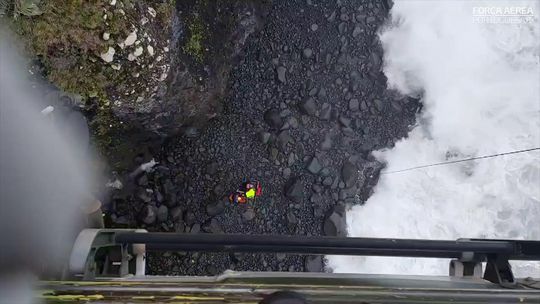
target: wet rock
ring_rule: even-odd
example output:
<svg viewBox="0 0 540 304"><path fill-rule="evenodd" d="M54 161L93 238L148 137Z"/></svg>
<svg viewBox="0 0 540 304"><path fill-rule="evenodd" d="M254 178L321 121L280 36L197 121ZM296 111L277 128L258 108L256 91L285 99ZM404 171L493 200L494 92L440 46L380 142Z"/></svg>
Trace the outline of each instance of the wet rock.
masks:
<svg viewBox="0 0 540 304"><path fill-rule="evenodd" d="M278 109L268 109L264 114L264 121L272 128L276 129L280 129L283 125L283 120Z"/></svg>
<svg viewBox="0 0 540 304"><path fill-rule="evenodd" d="M150 205L146 205L143 209L141 216L142 221L147 225L151 225L152 224L156 221L157 215L157 210L155 206Z"/></svg>
<svg viewBox="0 0 540 304"><path fill-rule="evenodd" d="M344 183L344 185L348 188L353 186L356 182L359 174L355 164L352 163L347 160L343 164L341 171L341 177Z"/></svg>
<svg viewBox="0 0 540 304"><path fill-rule="evenodd" d="M280 66L276 69L277 77L277 78L281 83L285 83L286 81L286 68L282 66Z"/></svg>
<svg viewBox="0 0 540 304"><path fill-rule="evenodd" d="M317 107L315 100L311 97L309 97L299 102L299 108L301 112L307 115L313 116L316 113Z"/></svg>
<svg viewBox="0 0 540 304"><path fill-rule="evenodd" d="M346 227L345 208L341 205L336 205L331 211L325 219L323 225L323 231L325 235L330 236L334 236L345 237L347 234Z"/></svg>
<svg viewBox="0 0 540 304"><path fill-rule="evenodd" d="M322 169L322 166L319 161L316 157L313 157L309 163L307 167L307 169L310 173L314 174L318 174Z"/></svg>
<svg viewBox="0 0 540 304"><path fill-rule="evenodd" d="M289 199L296 200L301 200L304 196L302 183L300 179L295 177L291 177L286 183L284 189L285 194Z"/></svg>
<svg viewBox="0 0 540 304"><path fill-rule="evenodd" d="M215 216L221 214L225 209L225 204L222 199L218 201L207 205L206 208L207 214L210 216Z"/></svg>
<svg viewBox="0 0 540 304"><path fill-rule="evenodd" d="M314 256L310 255L311 256L306 256L305 259L304 268L306 272L322 272L323 270L323 263L322 256L318 255Z"/></svg>
<svg viewBox="0 0 540 304"><path fill-rule="evenodd" d="M157 218L158 222L163 222L167 220L168 216L168 209L165 205L161 205L157 210Z"/></svg>

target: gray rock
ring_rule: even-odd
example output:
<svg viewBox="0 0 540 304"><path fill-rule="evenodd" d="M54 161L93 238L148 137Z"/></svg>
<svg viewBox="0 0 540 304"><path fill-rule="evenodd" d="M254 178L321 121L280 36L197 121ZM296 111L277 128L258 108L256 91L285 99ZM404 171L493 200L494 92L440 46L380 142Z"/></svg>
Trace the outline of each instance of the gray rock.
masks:
<svg viewBox="0 0 540 304"><path fill-rule="evenodd" d="M341 205L336 205L333 209L325 219L323 225L323 231L325 235L329 236L333 236L346 237L347 234L346 227L345 208Z"/></svg>
<svg viewBox="0 0 540 304"><path fill-rule="evenodd" d="M318 25L314 23L315 24L312 24L310 28L311 28L312 31L317 31L318 29Z"/></svg>
<svg viewBox="0 0 540 304"><path fill-rule="evenodd" d="M300 179L295 177L291 177L286 183L284 189L285 194L288 198L296 201L302 199L304 195L303 191L303 187L302 183Z"/></svg>
<svg viewBox="0 0 540 304"><path fill-rule="evenodd" d="M299 108L302 113L313 116L316 113L317 107L315 100L311 97L309 97L299 102Z"/></svg>
<svg viewBox="0 0 540 304"><path fill-rule="evenodd" d="M304 57L309 59L310 58L312 57L313 53L313 51L309 48L305 48L303 51L303 53Z"/></svg>
<svg viewBox="0 0 540 304"><path fill-rule="evenodd" d="M242 215L243 220L246 222L248 222L254 219L256 215L254 211L251 209L247 209Z"/></svg>
<svg viewBox="0 0 540 304"><path fill-rule="evenodd" d="M282 66L279 66L276 70L278 79L281 83L285 83L286 81L286 68Z"/></svg>
<svg viewBox="0 0 540 304"><path fill-rule="evenodd" d="M191 226L190 233L195 234L199 233L201 231L201 227L199 223L196 223Z"/></svg>
<svg viewBox="0 0 540 304"><path fill-rule="evenodd" d="M141 214L142 220L145 224L149 225L153 224L156 220L157 216L157 211L155 206L150 205L146 205L143 209L142 216Z"/></svg>
<svg viewBox="0 0 540 304"><path fill-rule="evenodd" d="M168 210L167 206L163 205L161 205L157 210L157 219L159 222L163 222L167 220L168 216Z"/></svg>
<svg viewBox="0 0 540 304"><path fill-rule="evenodd" d="M184 221L188 226L192 225L196 222L196 218L194 213L191 211L189 211L185 213L184 217Z"/></svg>
<svg viewBox="0 0 540 304"><path fill-rule="evenodd" d="M225 209L225 203L222 201L224 200L218 200L218 201L211 204L208 204L206 207L207 214L210 216L215 216L221 214Z"/></svg>
<svg viewBox="0 0 540 304"><path fill-rule="evenodd" d="M333 179L331 176L327 176L326 179L325 177L322 183L323 185L328 187L332 185Z"/></svg>
<svg viewBox="0 0 540 304"><path fill-rule="evenodd" d="M289 124L291 128L295 129L298 128L299 124L298 120L294 117L290 117L288 121Z"/></svg>
<svg viewBox="0 0 540 304"><path fill-rule="evenodd" d="M357 112L359 109L359 100L354 98L349 101L349 110L353 112Z"/></svg>
<svg viewBox="0 0 540 304"><path fill-rule="evenodd" d="M351 121L352 120L344 116L340 116L339 119L340 124L344 127L350 127Z"/></svg>
<svg viewBox="0 0 540 304"><path fill-rule="evenodd" d="M357 25L353 30L352 35L352 36L356 38L357 37L363 32L362 28L361 27Z"/></svg>
<svg viewBox="0 0 540 304"><path fill-rule="evenodd" d="M283 120L280 114L280 111L276 109L268 109L264 114L264 121L272 128L276 129L280 129L283 125Z"/></svg>
<svg viewBox="0 0 540 304"><path fill-rule="evenodd" d="M261 143L265 144L269 144L268 143L270 139L271 135L269 132L265 132L263 131L258 133L258 137Z"/></svg>
<svg viewBox="0 0 540 304"><path fill-rule="evenodd" d="M310 173L314 174L318 174L322 169L323 168L319 161L316 157L313 157L309 163L307 167L307 169Z"/></svg>
<svg viewBox="0 0 540 304"><path fill-rule="evenodd" d="M170 211L170 215L172 219L176 221L177 220L182 218L183 214L183 209L180 207L179 206L172 208Z"/></svg>
<svg viewBox="0 0 540 304"><path fill-rule="evenodd" d="M282 149L285 149L286 145L293 142L293 140L288 131L289 130L284 130L280 132L277 138L277 140L279 144Z"/></svg>
<svg viewBox="0 0 540 304"><path fill-rule="evenodd" d="M333 142L330 136L325 136L324 140L323 141L320 146L321 150L326 151L331 149L333 145Z"/></svg>
<svg viewBox="0 0 540 304"><path fill-rule="evenodd" d="M310 255L305 257L304 270L307 272L322 272L323 270L323 263L322 256L318 255L312 256L314 255Z"/></svg>
<svg viewBox="0 0 540 304"><path fill-rule="evenodd" d="M293 225L298 223L298 221L296 217L292 211L288 211L286 216L287 218L288 223Z"/></svg>
<svg viewBox="0 0 540 304"><path fill-rule="evenodd" d="M332 108L330 104L326 103L325 102L322 106L321 114L320 115L320 119L325 120L330 120L331 116Z"/></svg>
<svg viewBox="0 0 540 304"><path fill-rule="evenodd" d="M384 109L384 105L383 101L379 100L380 99L375 99L374 102L376 107L379 112L382 112Z"/></svg>
<svg viewBox="0 0 540 304"><path fill-rule="evenodd" d="M137 180L137 184L140 186L147 186L148 184L148 178L146 174L142 174Z"/></svg>
<svg viewBox="0 0 540 304"><path fill-rule="evenodd" d="M283 170L282 174L285 179L288 179L290 177L291 173L291 169L290 168L287 168L283 169Z"/></svg>
<svg viewBox="0 0 540 304"><path fill-rule="evenodd" d="M356 182L358 178L358 174L359 174L355 164L352 163L347 160L343 164L341 171L341 176L344 183L347 188L352 187Z"/></svg>

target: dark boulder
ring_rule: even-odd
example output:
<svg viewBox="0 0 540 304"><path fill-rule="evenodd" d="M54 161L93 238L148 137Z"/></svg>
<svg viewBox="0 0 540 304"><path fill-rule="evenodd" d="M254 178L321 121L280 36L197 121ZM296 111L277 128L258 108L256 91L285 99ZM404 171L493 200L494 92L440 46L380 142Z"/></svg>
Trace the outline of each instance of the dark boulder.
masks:
<svg viewBox="0 0 540 304"><path fill-rule="evenodd" d="M347 188L351 187L356 183L359 174L355 164L350 162L351 161L345 161L343 164L341 171L341 177Z"/></svg>
<svg viewBox="0 0 540 304"><path fill-rule="evenodd" d="M223 200L217 200L219 201L207 205L206 208L206 210L209 216L215 216L221 214L225 209L225 202L224 204Z"/></svg>
<svg viewBox="0 0 540 304"><path fill-rule="evenodd" d="M264 121L272 128L277 129L281 129L284 123L282 118L280 115L280 111L276 109L268 109L264 114Z"/></svg>
<svg viewBox="0 0 540 304"><path fill-rule="evenodd" d="M146 224L146 225L150 225L154 223L156 221L157 215L157 209L155 206L151 205L146 205L143 209L141 213L141 218L142 222Z"/></svg>
<svg viewBox="0 0 540 304"><path fill-rule="evenodd" d="M302 183L300 179L296 177L291 177L286 183L284 188L285 196L293 200L301 200L304 196Z"/></svg>
<svg viewBox="0 0 540 304"><path fill-rule="evenodd" d="M307 272L322 272L323 270L323 261L322 256L318 255L312 256L314 255L305 256L304 269Z"/></svg>
<svg viewBox="0 0 540 304"><path fill-rule="evenodd" d="M315 101L312 97L309 97L305 99L301 101L300 101L298 105L301 112L307 115L314 116L317 110L317 105Z"/></svg>
<svg viewBox="0 0 540 304"><path fill-rule="evenodd" d="M326 236L334 236L345 237L347 236L345 208L341 205L336 205L328 214L325 219L323 225L323 231Z"/></svg>

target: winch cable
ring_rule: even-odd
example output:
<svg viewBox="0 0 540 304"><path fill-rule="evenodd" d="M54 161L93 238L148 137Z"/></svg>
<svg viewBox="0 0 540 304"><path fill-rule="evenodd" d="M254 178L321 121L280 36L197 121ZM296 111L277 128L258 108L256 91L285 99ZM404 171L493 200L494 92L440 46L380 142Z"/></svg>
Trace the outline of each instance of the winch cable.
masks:
<svg viewBox="0 0 540 304"><path fill-rule="evenodd" d="M389 174L405 172L419 169L432 167L452 164L471 161L498 157L501 156L516 154L534 151L536 150L540 150L540 146L535 148L525 149L489 155L480 156L457 160L441 162L439 163L435 163L427 165L423 165L409 168L391 171L383 171L379 174Z"/></svg>

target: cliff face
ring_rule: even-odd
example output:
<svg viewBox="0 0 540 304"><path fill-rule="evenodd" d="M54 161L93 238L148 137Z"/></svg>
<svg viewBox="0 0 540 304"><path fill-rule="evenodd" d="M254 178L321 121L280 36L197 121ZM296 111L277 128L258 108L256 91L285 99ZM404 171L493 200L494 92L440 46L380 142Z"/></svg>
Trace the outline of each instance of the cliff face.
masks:
<svg viewBox="0 0 540 304"><path fill-rule="evenodd" d="M132 145L148 138L163 137L183 133L193 135L220 111L231 67L240 54L246 39L259 28L266 5L259 1L217 1L195 0L186 1L162 0L113 0L77 1L51 0L38 3L36 14L27 15L17 12L16 0L5 11L5 17L25 43L30 57L36 58L37 73L43 75L54 85L71 94L68 103L81 109L89 119L94 141L104 154L113 158L124 153Z"/></svg>

